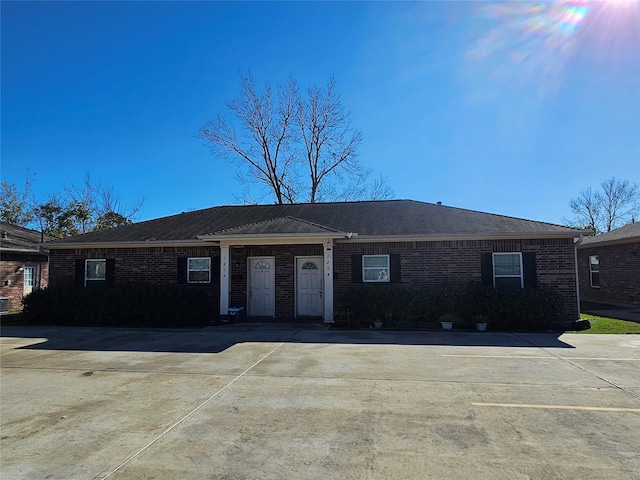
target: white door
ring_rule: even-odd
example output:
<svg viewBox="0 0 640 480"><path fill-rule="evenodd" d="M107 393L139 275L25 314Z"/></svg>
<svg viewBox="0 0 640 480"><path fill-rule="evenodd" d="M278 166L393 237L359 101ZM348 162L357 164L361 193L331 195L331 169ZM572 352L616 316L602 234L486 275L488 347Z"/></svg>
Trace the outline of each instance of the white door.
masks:
<svg viewBox="0 0 640 480"><path fill-rule="evenodd" d="M322 262L322 257L302 257L296 259L297 266L296 269L296 294L297 316L321 316L323 312L322 287L323 287Z"/></svg>
<svg viewBox="0 0 640 480"><path fill-rule="evenodd" d="M274 299L275 289L275 260L271 257L264 258L249 258L249 291L248 314L252 316L275 316L275 303Z"/></svg>
<svg viewBox="0 0 640 480"><path fill-rule="evenodd" d="M33 291L36 286L37 276L37 266L25 266L24 269L23 294L25 296L29 294Z"/></svg>

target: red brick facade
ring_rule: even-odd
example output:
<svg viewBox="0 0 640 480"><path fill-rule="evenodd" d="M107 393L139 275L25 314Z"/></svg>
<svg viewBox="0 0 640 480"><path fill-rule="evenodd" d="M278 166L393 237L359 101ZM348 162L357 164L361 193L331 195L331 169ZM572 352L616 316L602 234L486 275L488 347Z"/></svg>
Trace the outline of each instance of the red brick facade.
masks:
<svg viewBox="0 0 640 480"><path fill-rule="evenodd" d="M30 266L36 267L36 275L34 288L45 288L48 284L49 270L46 256L37 254L27 254L15 252L3 252L0 261L0 297L5 297L9 298L9 309L16 309L22 308L22 300L24 293L24 271L25 267Z"/></svg>
<svg viewBox="0 0 640 480"><path fill-rule="evenodd" d="M578 265L581 300L587 301L626 305L640 305L640 242L612 245L595 245L578 249ZM599 264L599 287L592 287L589 266L589 256L598 256Z"/></svg>
<svg viewBox="0 0 640 480"><path fill-rule="evenodd" d="M530 240L477 240L381 243L342 243L337 245L334 252L334 294L337 299L352 286L351 273L351 256L355 254L360 255L383 254L400 254L401 264L401 283L406 284L439 285L443 284L456 285L464 285L472 282L481 283L481 253L516 252L536 252L536 277L538 287L556 290L563 298L563 321L575 321L579 315L577 302L574 247L572 239L534 239Z"/></svg>
<svg viewBox="0 0 640 480"><path fill-rule="evenodd" d="M400 254L400 282L406 284L464 284L481 281L481 254L495 252L535 252L536 276L538 287L554 289L561 294L564 302L564 320L571 321L578 318L573 239L479 240L360 243L347 241L336 243L333 249L334 281L334 300L338 298L352 287L352 256L367 254ZM50 260L51 286L75 285L75 262L79 259L94 258L115 259L114 284L132 282L166 284L176 283L178 275L178 257L220 257L220 249L216 246L195 247L102 248L92 249L56 249L51 251ZM274 257L276 266L275 283L275 315L279 318L291 318L295 316L295 258L299 256L323 256L323 246L319 244L307 245L242 246L230 248L229 272L230 278L230 307L247 307L247 266L249 257ZM212 283L205 285L190 285L186 287L203 289L214 302L219 302L220 283L215 279L220 272L212 272Z"/></svg>
<svg viewBox="0 0 640 480"><path fill-rule="evenodd" d="M220 255L219 248L212 246L200 247L156 247L134 248L105 248L71 249L51 250L50 255L50 286L54 287L63 286L71 287L75 285L75 260L94 259L115 259L114 277L113 281L115 285L127 283L152 284L176 284L178 277L178 258L185 257L215 257ZM203 290L216 306L219 302L219 284L216 280L216 272L212 272L212 282L208 284L190 284L185 287Z"/></svg>

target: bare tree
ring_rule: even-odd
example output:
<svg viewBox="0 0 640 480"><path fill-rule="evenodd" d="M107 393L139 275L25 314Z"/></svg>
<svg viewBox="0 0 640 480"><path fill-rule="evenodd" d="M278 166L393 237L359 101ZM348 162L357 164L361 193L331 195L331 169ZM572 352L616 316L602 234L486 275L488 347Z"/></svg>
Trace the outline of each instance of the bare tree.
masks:
<svg viewBox="0 0 640 480"><path fill-rule="evenodd" d="M617 180L613 177L601 184L603 190L602 199L603 199L602 206L604 221L604 227L603 231L609 231L630 222L630 220L639 209L640 194L638 184L632 184L626 180Z"/></svg>
<svg viewBox="0 0 640 480"><path fill-rule="evenodd" d="M291 78L286 87L278 89L278 98L275 107L270 86L266 84L264 94L257 94L253 79L250 73L241 77L241 86L242 92L240 98L227 102L227 108L232 117L236 119L245 134L243 137L238 136L233 126L219 115L215 120L207 122L201 130L199 136L210 144L213 153L227 159L239 161L242 167L239 177L241 181L260 184L272 191L278 203L294 202L296 194L294 179L298 178L295 171L294 156L290 148L298 89L297 84Z"/></svg>
<svg viewBox="0 0 640 480"><path fill-rule="evenodd" d="M362 133L350 127L350 112L345 110L335 89L335 79L331 78L325 90L315 87L308 88L304 97L300 93L297 83L291 77L286 86L278 88L277 104L275 106L270 86L266 85L263 94L257 94L252 76L241 76L241 97L226 104L233 123L220 116L206 123L198 135L209 144L213 154L239 164L240 168L237 177L244 189L244 199L250 198L251 203L256 203L248 185L258 184L275 198L276 203L311 202L366 196L367 182L372 170L363 168L357 159L357 149L362 140ZM377 188L377 192L392 196L391 188ZM242 132L242 136L235 131L234 123Z"/></svg>
<svg viewBox="0 0 640 480"><path fill-rule="evenodd" d="M640 191L637 184L633 184L626 180L618 180L613 177L601 184L602 191L593 192L591 188L584 189L577 198L571 200L569 206L575 217L567 222L571 225L590 228L598 233L610 231L630 222L639 211Z"/></svg>
<svg viewBox="0 0 640 480"><path fill-rule="evenodd" d="M297 122L304 148L305 159L309 176L309 202L313 203L323 197L327 192L325 179L333 174L334 179L340 180L344 178L356 180L356 185L362 179L367 177L369 172L363 170L357 160L357 149L362 141L362 133L351 128L349 117L350 113L343 108L339 95L335 93L335 80L332 76L325 90L314 86L307 89L307 99L298 98Z"/></svg>
<svg viewBox="0 0 640 480"><path fill-rule="evenodd" d="M575 220L568 222L576 226L587 228L597 231L601 218L600 206L601 208L601 198L599 193L594 193L591 188L587 188L580 193L579 197L571 200L569 205Z"/></svg>

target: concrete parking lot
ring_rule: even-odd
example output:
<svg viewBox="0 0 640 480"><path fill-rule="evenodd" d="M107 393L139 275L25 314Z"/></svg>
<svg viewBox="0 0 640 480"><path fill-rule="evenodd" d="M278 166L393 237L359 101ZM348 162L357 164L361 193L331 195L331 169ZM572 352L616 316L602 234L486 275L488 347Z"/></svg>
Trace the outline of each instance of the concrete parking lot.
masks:
<svg viewBox="0 0 640 480"><path fill-rule="evenodd" d="M377 331L341 332L318 326L239 324L195 330L163 330L33 327L3 327L0 348L0 409L1 416L0 479L343 479L640 479L640 336Z"/></svg>

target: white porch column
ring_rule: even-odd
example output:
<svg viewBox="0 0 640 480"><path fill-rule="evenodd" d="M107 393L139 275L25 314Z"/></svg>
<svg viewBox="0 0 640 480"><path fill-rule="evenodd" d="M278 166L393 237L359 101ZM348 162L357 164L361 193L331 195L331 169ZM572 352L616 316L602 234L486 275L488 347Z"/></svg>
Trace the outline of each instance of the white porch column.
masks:
<svg viewBox="0 0 640 480"><path fill-rule="evenodd" d="M323 284L324 296L324 323L334 323L333 312L334 307L333 288L333 239L328 239L324 244L324 280Z"/></svg>
<svg viewBox="0 0 640 480"><path fill-rule="evenodd" d="M229 258L229 245L220 245L221 256L220 263L220 315L224 316L228 315L230 286L229 269L230 256Z"/></svg>

